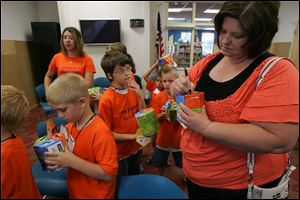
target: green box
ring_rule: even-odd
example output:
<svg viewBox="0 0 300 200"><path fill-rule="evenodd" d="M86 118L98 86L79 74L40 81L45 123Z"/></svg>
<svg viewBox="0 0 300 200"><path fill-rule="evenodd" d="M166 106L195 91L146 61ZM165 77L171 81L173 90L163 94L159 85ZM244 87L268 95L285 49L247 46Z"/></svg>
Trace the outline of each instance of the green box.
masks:
<svg viewBox="0 0 300 200"><path fill-rule="evenodd" d="M143 110L142 110L135 114L135 116L140 127L143 131L143 135L147 137L150 136L151 136L157 133L159 129L159 123L156 114L152 108L148 108Z"/></svg>
<svg viewBox="0 0 300 200"><path fill-rule="evenodd" d="M100 87L92 87L94 88L89 88L88 91L90 96L93 92L94 93L100 91Z"/></svg>

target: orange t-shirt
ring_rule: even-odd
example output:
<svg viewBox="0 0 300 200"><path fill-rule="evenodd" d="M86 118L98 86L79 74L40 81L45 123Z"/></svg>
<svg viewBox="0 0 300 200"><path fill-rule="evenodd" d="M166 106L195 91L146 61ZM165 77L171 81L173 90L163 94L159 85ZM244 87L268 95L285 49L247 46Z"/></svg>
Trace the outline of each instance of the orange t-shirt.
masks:
<svg viewBox="0 0 300 200"><path fill-rule="evenodd" d="M1 144L1 199L6 199L10 198L15 199L25 198L30 199L41 199L42 197L34 180L33 174L32 173L28 155L23 141L20 137L16 136L16 138L7 140Z"/></svg>
<svg viewBox="0 0 300 200"><path fill-rule="evenodd" d="M55 55L54 56L51 61L49 65L48 70L54 73L58 73L58 77L64 73L75 73L80 75L85 78L85 73L88 72L95 73L96 71L95 66L91 57L86 54L83 56L77 56L73 58L69 57L63 53L60 52Z"/></svg>
<svg viewBox="0 0 300 200"><path fill-rule="evenodd" d="M77 156L92 163L98 164L106 173L112 176L116 176L118 168L117 154L117 150L115 142L111 132L100 117L96 116L92 122L84 128L82 130L78 135L79 130L76 129L72 123L67 125L68 133L70 133L75 140L75 145L73 153ZM101 198L99 199L108 198L114 198L116 183L116 177L109 181L92 178L70 167L68 169L68 189L70 198Z"/></svg>
<svg viewBox="0 0 300 200"><path fill-rule="evenodd" d="M157 87L157 85L154 81L150 79L147 83L146 85L146 89L150 92L151 92L150 107L154 108L153 107L153 105L155 101L156 96L161 92Z"/></svg>
<svg viewBox="0 0 300 200"><path fill-rule="evenodd" d="M135 134L139 127L135 117L135 113L139 112L139 99L136 93L129 89L126 94L120 94L115 91L112 87L109 87L107 91L103 94L99 102L98 111L99 115L104 121L112 132L123 134ZM126 157L132 155L138 151L141 146L134 140L129 140L125 141L121 141L117 142L118 154L118 159Z"/></svg>
<svg viewBox="0 0 300 200"><path fill-rule="evenodd" d="M237 91L223 100L209 101L205 103L208 117L212 121L228 123L248 123L248 121L273 122L299 122L299 73L290 61L286 60L281 60L269 71L261 85L256 89L255 82L262 67L271 58L266 58L253 72ZM182 129L181 142L181 148L183 155L183 168L188 178L199 185L206 187L210 187L232 189L243 189L247 188L247 177L248 173L247 162L247 152L243 152L229 147L204 137L199 133L195 133L188 129ZM274 180L282 175L286 168L287 158L287 154L260 153L255 155L254 184L261 185ZM189 71L189 78L195 85L200 77L208 62L219 53L213 53L200 61Z"/></svg>
<svg viewBox="0 0 300 200"><path fill-rule="evenodd" d="M160 123L160 127L157 134L156 140L156 144L162 147L170 147L174 148L179 149L180 145L180 141L181 135L180 137L181 128L182 128L180 124L176 121L169 122L164 116L159 122ZM161 109L163 105L168 101L166 100L172 100L172 98L167 95L166 90L165 90L158 94L154 104L153 107L156 113L156 114L160 114L162 112Z"/></svg>

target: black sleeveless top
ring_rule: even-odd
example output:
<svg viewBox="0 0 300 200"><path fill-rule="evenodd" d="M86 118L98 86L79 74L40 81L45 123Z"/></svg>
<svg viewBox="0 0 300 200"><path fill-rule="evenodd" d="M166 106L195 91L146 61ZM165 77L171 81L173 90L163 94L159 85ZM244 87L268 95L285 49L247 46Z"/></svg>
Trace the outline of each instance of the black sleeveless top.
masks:
<svg viewBox="0 0 300 200"><path fill-rule="evenodd" d="M259 56L246 68L240 73L236 76L230 80L221 83L213 80L214 79L210 78L209 73L224 56L223 54L219 54L208 63L206 67L196 85L195 91L199 91L204 92L205 96L205 100L208 101L221 100L226 98L235 92L246 80L253 72L260 63L267 58L274 55L268 52L265 52Z"/></svg>

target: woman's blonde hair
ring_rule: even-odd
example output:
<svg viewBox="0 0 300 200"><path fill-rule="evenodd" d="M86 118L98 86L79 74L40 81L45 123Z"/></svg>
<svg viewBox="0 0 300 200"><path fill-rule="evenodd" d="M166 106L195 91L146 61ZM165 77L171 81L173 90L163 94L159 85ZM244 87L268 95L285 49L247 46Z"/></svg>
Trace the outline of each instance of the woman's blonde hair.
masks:
<svg viewBox="0 0 300 200"><path fill-rule="evenodd" d="M27 116L30 110L29 103L23 92L11 85L1 85L1 126L4 130L8 131L12 131L16 129L22 122Z"/></svg>
<svg viewBox="0 0 300 200"><path fill-rule="evenodd" d="M71 73L67 73L60 76L53 81L49 87L46 94L46 98L49 103L57 105L58 104L72 104L78 102L81 97L85 97L87 98L89 97L87 84L84 78L77 74Z"/></svg>

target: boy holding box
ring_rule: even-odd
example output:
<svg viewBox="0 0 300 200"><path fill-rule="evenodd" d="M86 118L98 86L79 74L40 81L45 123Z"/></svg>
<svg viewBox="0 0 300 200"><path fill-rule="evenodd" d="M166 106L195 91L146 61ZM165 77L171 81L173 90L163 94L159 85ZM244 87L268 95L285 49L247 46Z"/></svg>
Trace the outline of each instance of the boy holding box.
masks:
<svg viewBox="0 0 300 200"><path fill-rule="evenodd" d="M68 189L70 198L114 198L116 182L117 168L117 151L115 142L110 131L105 124L102 119L94 115L89 105L89 97L87 84L83 78L76 74L68 73L57 78L49 87L47 93L47 100L50 104L57 112L59 117L63 118L70 123L66 125L68 132L68 148L65 148L65 152L45 152L46 157L45 162L53 169L61 167L68 167Z"/></svg>
<svg viewBox="0 0 300 200"><path fill-rule="evenodd" d="M21 138L14 133L14 132L28 114L29 112L29 105L28 101L21 91L10 85L1 85L1 198L6 199L10 198L17 199L21 198L36 199L41 199L42 197L34 181L26 148Z"/></svg>
<svg viewBox="0 0 300 200"><path fill-rule="evenodd" d="M140 164L141 146L136 142L137 132L139 127L134 114L146 107L143 93L138 84L130 78L132 74L129 64L129 60L127 56L118 51L110 51L104 55L101 62L101 66L107 77L111 81L111 85L102 96L98 108L100 117L103 119L113 134L117 143L119 168L118 177L124 175L135 175L141 173L141 162Z"/></svg>
<svg viewBox="0 0 300 200"><path fill-rule="evenodd" d="M170 65L165 65L162 69L162 79L164 90L158 94L154 104L153 105L154 110L157 114L160 121L160 127L157 134L156 141L156 146L152 156L152 160L153 164L159 168L159 174L164 176L165 168L167 167L168 159L170 152L172 152L173 156L176 166L181 168L182 164L182 156L179 144L180 144L180 136L181 126L176 120L170 121L166 118L169 118L166 113L161 110L165 105L167 101L176 101L169 95L169 90L174 80L178 78L178 76L176 68Z"/></svg>

